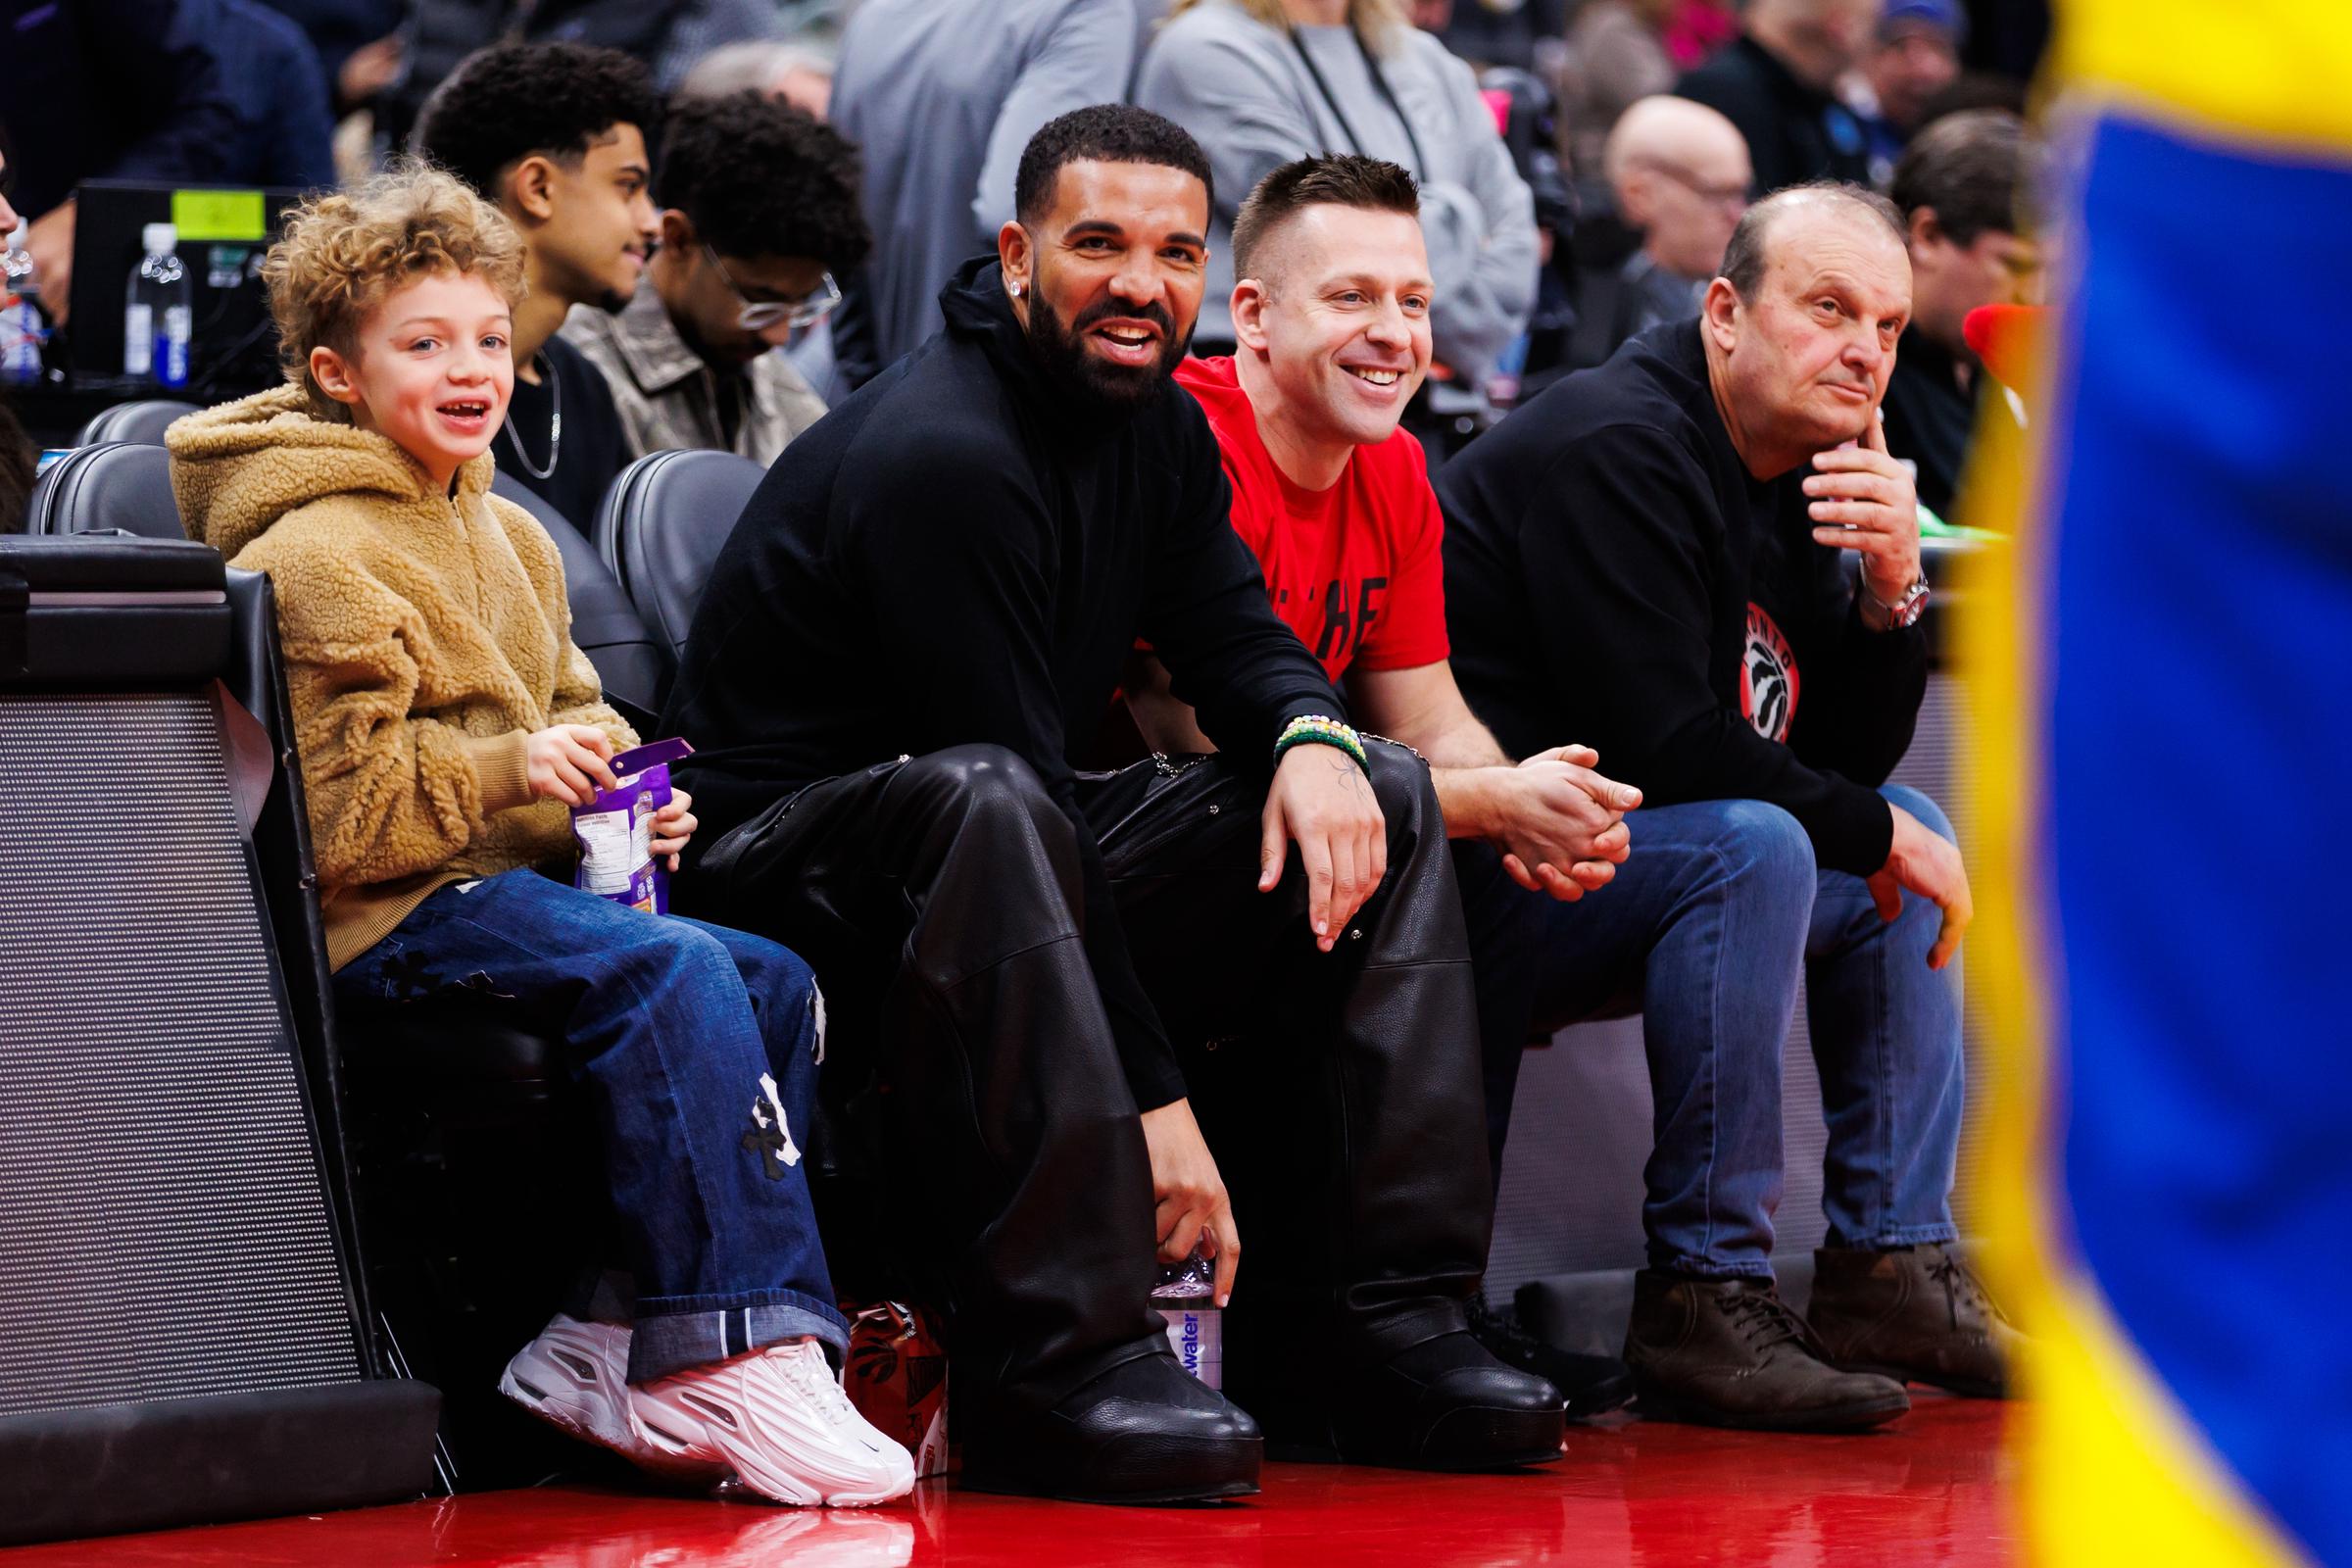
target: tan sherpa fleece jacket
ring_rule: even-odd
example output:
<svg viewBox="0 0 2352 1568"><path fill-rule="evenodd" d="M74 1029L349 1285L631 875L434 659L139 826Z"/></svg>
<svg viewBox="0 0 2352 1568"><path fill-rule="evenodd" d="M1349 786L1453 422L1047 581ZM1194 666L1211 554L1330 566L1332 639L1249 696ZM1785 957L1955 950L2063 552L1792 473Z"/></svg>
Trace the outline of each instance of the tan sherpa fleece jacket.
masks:
<svg viewBox="0 0 2352 1568"><path fill-rule="evenodd" d="M596 669L571 640L564 581L558 548L526 511L487 492L494 461L486 454L462 467L452 496L438 493L421 467L388 437L311 416L300 391L289 386L218 407L175 422L167 436L178 508L190 530L240 567L265 571L272 578L332 966L339 968L383 938L429 893L448 883L564 858L571 848L565 807L528 793L524 736L555 723L591 724L626 748L638 738L604 702Z"/></svg>

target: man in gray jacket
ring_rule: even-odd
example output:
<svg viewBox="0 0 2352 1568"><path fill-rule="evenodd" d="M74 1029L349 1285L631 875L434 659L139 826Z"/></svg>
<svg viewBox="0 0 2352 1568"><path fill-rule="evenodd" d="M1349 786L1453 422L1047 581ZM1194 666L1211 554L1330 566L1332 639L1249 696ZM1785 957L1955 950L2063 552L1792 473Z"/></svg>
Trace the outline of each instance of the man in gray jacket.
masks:
<svg viewBox="0 0 2352 1568"><path fill-rule="evenodd" d="M1144 59L1133 101L1186 126L1208 154L1216 181L1209 271L1197 338L1203 353L1230 352L1231 224L1239 199L1281 164L1326 152L1353 152L1398 164L1415 175L1436 294L1431 313L1436 363L1468 387L1479 387L1528 321L1538 282L1539 254L1531 192L1519 176L1469 68L1430 35L1407 26L1390 0L1178 0Z"/></svg>
<svg viewBox="0 0 2352 1568"><path fill-rule="evenodd" d="M1133 69L1139 27L1134 0L998 0L943 6L936 0L868 0L855 12L842 36L832 97L832 121L862 150L865 216L880 243L853 291L864 337L854 353L836 321L836 358L853 385L906 354L943 326L937 295L963 260L994 250L1000 226L1013 217L1015 172L1022 149L1043 124L1075 108L1122 99Z"/></svg>

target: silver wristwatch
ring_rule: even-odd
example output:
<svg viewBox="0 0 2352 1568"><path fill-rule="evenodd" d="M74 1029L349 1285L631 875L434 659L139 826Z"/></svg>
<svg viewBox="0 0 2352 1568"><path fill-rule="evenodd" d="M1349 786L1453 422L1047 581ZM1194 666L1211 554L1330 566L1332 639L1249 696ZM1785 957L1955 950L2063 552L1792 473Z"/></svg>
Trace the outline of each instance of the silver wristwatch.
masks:
<svg viewBox="0 0 2352 1568"><path fill-rule="evenodd" d="M1861 591L1870 606L1875 606L1880 615L1865 614L1865 621L1876 621L1884 616L1883 630L1898 630L1914 626L1923 614L1931 595L1930 587L1923 574L1915 579L1894 602L1890 603L1878 597L1866 578L1860 583Z"/></svg>

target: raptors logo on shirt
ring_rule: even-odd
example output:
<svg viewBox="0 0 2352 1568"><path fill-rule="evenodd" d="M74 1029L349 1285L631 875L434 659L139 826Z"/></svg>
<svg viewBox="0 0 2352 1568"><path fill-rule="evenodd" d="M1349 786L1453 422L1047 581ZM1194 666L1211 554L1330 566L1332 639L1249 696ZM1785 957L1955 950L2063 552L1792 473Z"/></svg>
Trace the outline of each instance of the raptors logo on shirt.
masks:
<svg viewBox="0 0 2352 1568"><path fill-rule="evenodd" d="M1786 744L1799 696L1800 677L1793 650L1768 612L1752 601L1747 608L1745 645L1741 665L1740 702L1742 716L1765 738Z"/></svg>

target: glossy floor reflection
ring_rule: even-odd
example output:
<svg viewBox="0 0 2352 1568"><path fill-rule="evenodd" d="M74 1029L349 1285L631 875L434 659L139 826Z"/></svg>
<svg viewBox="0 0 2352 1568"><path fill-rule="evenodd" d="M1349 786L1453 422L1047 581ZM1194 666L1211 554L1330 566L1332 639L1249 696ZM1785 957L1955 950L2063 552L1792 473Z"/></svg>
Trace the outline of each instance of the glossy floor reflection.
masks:
<svg viewBox="0 0 2352 1568"><path fill-rule="evenodd" d="M2018 1561L2001 1405L1920 1396L1915 1412L1886 1432L1845 1439L1762 1438L1618 1419L1573 1430L1564 1461L1517 1476L1450 1478L1353 1467L1269 1466L1263 1494L1247 1502L1193 1509L1111 1509L981 1495L927 1482L909 1505L830 1515L564 1487L479 1494L444 1501L0 1552L0 1568L101 1563L117 1568L228 1564L577 1568L881 1568L951 1563L1191 1568L1417 1562L1459 1566L1571 1562L1586 1568L1804 1568L1816 1564L1901 1564L1908 1568L1976 1568Z"/></svg>

